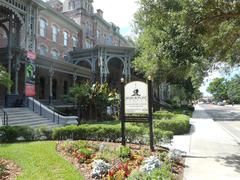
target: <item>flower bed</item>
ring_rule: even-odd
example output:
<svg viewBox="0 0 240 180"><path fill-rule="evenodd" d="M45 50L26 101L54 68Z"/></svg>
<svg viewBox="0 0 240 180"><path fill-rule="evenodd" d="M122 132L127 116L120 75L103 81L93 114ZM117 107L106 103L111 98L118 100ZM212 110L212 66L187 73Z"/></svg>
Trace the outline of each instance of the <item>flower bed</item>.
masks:
<svg viewBox="0 0 240 180"><path fill-rule="evenodd" d="M183 167L179 169L180 159L182 159L180 154L176 153L170 153L165 149L159 149L155 152L151 152L145 147L141 147L137 145L130 145L130 147L124 147L119 144L115 143L97 142L87 141L67 141L63 142L60 142L57 147L58 152L78 167L82 175L84 175L86 179L106 179L110 180L119 179L147 179L161 176L167 179L178 179L181 175L181 171Z"/></svg>

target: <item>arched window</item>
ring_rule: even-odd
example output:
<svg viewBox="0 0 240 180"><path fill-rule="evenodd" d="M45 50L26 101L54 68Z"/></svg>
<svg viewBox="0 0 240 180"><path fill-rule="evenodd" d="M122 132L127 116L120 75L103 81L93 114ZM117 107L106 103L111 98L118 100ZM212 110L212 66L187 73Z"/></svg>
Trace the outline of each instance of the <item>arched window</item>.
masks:
<svg viewBox="0 0 240 180"><path fill-rule="evenodd" d="M56 49L52 49L51 52L52 58L57 60L59 57L59 53Z"/></svg>
<svg viewBox="0 0 240 180"><path fill-rule="evenodd" d="M47 55L48 50L46 46L42 45L40 45L39 48L39 54L45 56Z"/></svg>
<svg viewBox="0 0 240 180"><path fill-rule="evenodd" d="M45 19L41 18L40 17L39 28L39 32L40 36L45 37L47 36L47 21Z"/></svg>
<svg viewBox="0 0 240 180"><path fill-rule="evenodd" d="M68 4L68 9L71 10L75 9L75 2L74 1L70 1Z"/></svg>
<svg viewBox="0 0 240 180"><path fill-rule="evenodd" d="M58 35L59 29L56 25L53 25L52 28L52 40L53 42L57 42Z"/></svg>
<svg viewBox="0 0 240 180"><path fill-rule="evenodd" d="M68 32L64 31L63 33L64 39L64 46L66 46L67 48L68 42Z"/></svg>
<svg viewBox="0 0 240 180"><path fill-rule="evenodd" d="M74 36L72 37L73 41L73 47L76 48L78 44L78 41L76 36Z"/></svg>
<svg viewBox="0 0 240 180"><path fill-rule="evenodd" d="M0 28L0 48L3 48L8 46L8 40L6 31L1 27Z"/></svg>

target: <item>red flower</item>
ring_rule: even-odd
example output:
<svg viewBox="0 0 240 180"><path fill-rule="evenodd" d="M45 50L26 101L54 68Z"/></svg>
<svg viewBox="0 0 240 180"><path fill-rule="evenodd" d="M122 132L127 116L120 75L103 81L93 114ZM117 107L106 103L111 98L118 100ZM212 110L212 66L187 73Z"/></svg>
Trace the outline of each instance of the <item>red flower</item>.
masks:
<svg viewBox="0 0 240 180"><path fill-rule="evenodd" d="M120 163L118 166L118 170L122 170L123 169L123 165Z"/></svg>
<svg viewBox="0 0 240 180"><path fill-rule="evenodd" d="M110 170L108 174L109 174L109 176L113 177L115 173L115 171L114 170Z"/></svg>

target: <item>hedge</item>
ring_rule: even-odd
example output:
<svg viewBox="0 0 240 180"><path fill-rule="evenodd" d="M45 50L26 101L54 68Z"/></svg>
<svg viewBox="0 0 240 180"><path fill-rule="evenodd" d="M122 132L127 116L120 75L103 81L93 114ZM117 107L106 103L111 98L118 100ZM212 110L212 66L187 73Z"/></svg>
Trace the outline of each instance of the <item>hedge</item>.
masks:
<svg viewBox="0 0 240 180"><path fill-rule="evenodd" d="M21 137L26 141L30 141L34 140L34 129L30 128L32 127L24 126L1 126L0 129L0 143L4 143L13 142L17 141L17 138Z"/></svg>
<svg viewBox="0 0 240 180"><path fill-rule="evenodd" d="M167 120L161 119L155 119L154 122L154 127L161 130L166 131L172 131L174 134L175 135L185 134L189 132L190 128L190 123L189 121L190 117L186 115L176 114L170 119L165 119Z"/></svg>
<svg viewBox="0 0 240 180"><path fill-rule="evenodd" d="M153 113L153 118L156 119L170 119L174 117L175 115L175 114L168 111L157 111Z"/></svg>
<svg viewBox="0 0 240 180"><path fill-rule="evenodd" d="M64 140L68 139L79 140L91 140L106 141L119 142L121 138L121 127L118 123L118 125L90 124L84 124L79 126L73 125L64 127L56 128L53 129L53 133L52 135L53 139L58 140ZM144 136L149 134L147 128L137 127L139 126L128 125L126 128L126 140L127 138L129 142L134 142ZM173 133L171 132L160 131L156 131L156 137L159 138L167 138L171 139L173 137Z"/></svg>

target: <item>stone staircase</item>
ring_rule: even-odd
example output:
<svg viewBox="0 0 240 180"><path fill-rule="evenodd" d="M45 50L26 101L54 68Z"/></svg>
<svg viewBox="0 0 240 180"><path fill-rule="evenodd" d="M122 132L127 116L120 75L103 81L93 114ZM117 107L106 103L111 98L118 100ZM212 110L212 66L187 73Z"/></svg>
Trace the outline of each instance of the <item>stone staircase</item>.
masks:
<svg viewBox="0 0 240 180"><path fill-rule="evenodd" d="M61 125L55 123L48 119L41 116L27 108L5 108L4 110L7 112L8 116L8 124L11 126L29 126L35 128L43 126L45 126L49 128L60 127ZM3 120L3 114L4 113L0 112L0 116Z"/></svg>

